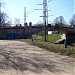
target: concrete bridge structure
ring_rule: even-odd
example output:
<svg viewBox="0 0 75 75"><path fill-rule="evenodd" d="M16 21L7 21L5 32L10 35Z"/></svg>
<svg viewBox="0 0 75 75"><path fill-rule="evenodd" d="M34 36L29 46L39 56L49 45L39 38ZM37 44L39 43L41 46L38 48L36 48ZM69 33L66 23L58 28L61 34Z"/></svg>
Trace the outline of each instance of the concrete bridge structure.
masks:
<svg viewBox="0 0 75 75"><path fill-rule="evenodd" d="M42 31L42 27L40 26L32 26L32 24L30 22L29 25L25 24L25 26L21 26L7 27L0 27L0 39L21 39L32 38L32 35L41 31Z"/></svg>
<svg viewBox="0 0 75 75"><path fill-rule="evenodd" d="M32 38L32 34L38 33L39 32L43 30L44 30L44 26L32 26L31 22L30 24L29 22L29 27L26 23L25 26L13 27L0 27L0 39L20 39L24 38L22 39L28 38ZM66 37L65 42L65 47L67 47L67 45L70 45L75 42L75 28L71 27L67 27L61 26L63 27L57 26L46 26L46 29L49 31L59 31L63 33L65 33Z"/></svg>

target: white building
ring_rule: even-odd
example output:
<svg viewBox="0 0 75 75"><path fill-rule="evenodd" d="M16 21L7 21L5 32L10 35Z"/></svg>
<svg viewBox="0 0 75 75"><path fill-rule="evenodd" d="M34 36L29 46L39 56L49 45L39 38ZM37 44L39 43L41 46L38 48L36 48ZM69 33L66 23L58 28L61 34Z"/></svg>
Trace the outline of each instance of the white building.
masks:
<svg viewBox="0 0 75 75"><path fill-rule="evenodd" d="M48 31L48 34L58 34L58 31Z"/></svg>

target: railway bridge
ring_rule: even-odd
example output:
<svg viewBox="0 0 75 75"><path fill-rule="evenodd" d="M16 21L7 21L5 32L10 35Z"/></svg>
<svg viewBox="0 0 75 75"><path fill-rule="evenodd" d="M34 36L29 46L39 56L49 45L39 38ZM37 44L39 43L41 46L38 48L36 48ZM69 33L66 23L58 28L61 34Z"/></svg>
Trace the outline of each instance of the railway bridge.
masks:
<svg viewBox="0 0 75 75"><path fill-rule="evenodd" d="M37 33L43 30L44 26L32 26L31 22L28 27L28 25L16 27L0 27L0 39L20 39L24 38L22 39L27 38L32 38L32 34L33 34ZM65 34L66 36L65 43L65 47L67 47L67 45L72 45L70 44L75 43L75 28L73 27L57 26L59 25L55 26L50 26L52 25L48 26L50 25L46 26L46 29L48 29L48 31L59 31Z"/></svg>

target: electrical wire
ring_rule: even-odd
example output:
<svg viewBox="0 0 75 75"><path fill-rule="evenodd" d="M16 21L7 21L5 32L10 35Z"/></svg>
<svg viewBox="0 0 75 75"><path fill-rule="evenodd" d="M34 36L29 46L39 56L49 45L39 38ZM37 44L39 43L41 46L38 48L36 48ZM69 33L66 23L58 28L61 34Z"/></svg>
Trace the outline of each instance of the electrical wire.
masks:
<svg viewBox="0 0 75 75"><path fill-rule="evenodd" d="M54 10L53 12L59 11L65 8L67 8L71 6L72 5L74 4L72 2L72 4L62 7L62 8Z"/></svg>
<svg viewBox="0 0 75 75"><path fill-rule="evenodd" d="M57 12L52 15L57 15L61 13L69 11L75 8L72 8L64 10L62 9L70 7L70 6L74 4L70 4L70 5L65 6L62 8L58 9L52 12ZM32 12L34 11L34 7L33 7L28 10L31 10L27 13L31 14L35 14L37 13ZM33 0L30 0L28 4L27 3L27 8L29 6L32 1ZM34 2L33 5L35 2L34 0ZM39 13L37 14L38 15L39 15ZM37 0L37 1L38 1L39 0Z"/></svg>
<svg viewBox="0 0 75 75"><path fill-rule="evenodd" d="M37 6L32 6L29 10L28 8L29 12L27 13L31 14L35 14L34 10L35 9L33 8ZM35 4L38 5L36 3L38 2L34 1L33 5Z"/></svg>
<svg viewBox="0 0 75 75"><path fill-rule="evenodd" d="M62 10L70 7L71 5L73 5L73 3L69 5L65 6L62 8L52 11L53 13L52 15L56 15L64 12L67 11L67 10ZM68 10L72 10L72 9L68 9ZM73 8L74 9L74 8ZM55 13L54 13L55 12Z"/></svg>
<svg viewBox="0 0 75 75"><path fill-rule="evenodd" d="M30 0L28 4L27 3L26 7L30 5L29 4L33 1L31 0Z"/></svg>
<svg viewBox="0 0 75 75"><path fill-rule="evenodd" d="M71 8L69 9L63 10L59 12L53 14L53 15L57 15L61 13L67 12L74 9L75 8Z"/></svg>

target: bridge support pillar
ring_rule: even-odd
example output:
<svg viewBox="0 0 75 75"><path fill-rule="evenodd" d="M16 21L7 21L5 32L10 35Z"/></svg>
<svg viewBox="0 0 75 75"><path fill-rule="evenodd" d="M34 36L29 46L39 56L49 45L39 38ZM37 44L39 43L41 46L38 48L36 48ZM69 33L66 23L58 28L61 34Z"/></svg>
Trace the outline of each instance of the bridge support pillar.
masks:
<svg viewBox="0 0 75 75"><path fill-rule="evenodd" d="M32 22L30 22L29 25L29 37L32 38Z"/></svg>
<svg viewBox="0 0 75 75"><path fill-rule="evenodd" d="M27 35L29 34L28 31L28 23L25 23L24 27L25 25L25 32L26 38L30 37Z"/></svg>

